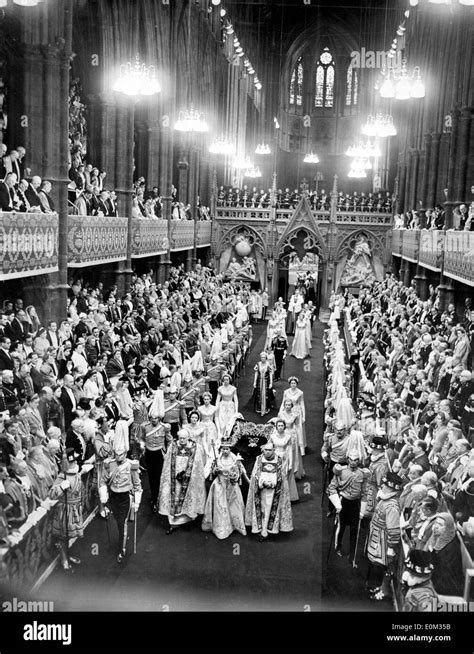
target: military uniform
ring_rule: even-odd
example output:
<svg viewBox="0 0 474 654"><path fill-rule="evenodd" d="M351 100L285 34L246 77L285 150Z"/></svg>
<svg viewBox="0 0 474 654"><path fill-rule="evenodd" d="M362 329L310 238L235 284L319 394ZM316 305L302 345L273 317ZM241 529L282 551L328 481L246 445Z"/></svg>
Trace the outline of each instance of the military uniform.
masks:
<svg viewBox="0 0 474 654"><path fill-rule="evenodd" d="M170 432L170 425L161 423L154 425L150 422L146 422L141 427L141 439L145 449L145 459L149 482L152 506L155 507L158 500L160 481L164 458L167 449L169 445L173 440Z"/></svg>
<svg viewBox="0 0 474 654"><path fill-rule="evenodd" d="M131 492L141 494L142 489L139 472L139 462L126 459L120 463L114 459L105 465L103 481L109 488L109 501L111 511L117 523L119 536L118 541L118 550L119 556L125 554L127 537L127 525L131 510L131 505L130 496Z"/></svg>
<svg viewBox="0 0 474 654"><path fill-rule="evenodd" d="M340 509L339 517L340 519L340 527L336 545L338 552L340 552L343 537L346 527L349 526L350 530L350 548L349 559L354 557L356 544L360 513L364 512L365 508L367 488L367 483L369 475L368 469L357 467L353 469L349 466L343 466L337 463L333 469L334 476L328 488L328 495L335 507Z"/></svg>
<svg viewBox="0 0 474 654"><path fill-rule="evenodd" d="M396 555L401 538L400 519L400 510L398 497L399 493L394 490L379 499L376 505L373 517L370 524L367 548L367 554L370 564L368 576L368 585L371 586L379 587L383 581L383 577L392 556L388 550L391 549Z"/></svg>
<svg viewBox="0 0 474 654"><path fill-rule="evenodd" d="M282 335L278 335L273 338L271 346L274 354L275 362L275 377L274 381L278 381L280 379L284 358L288 348L288 343L286 338Z"/></svg>
<svg viewBox="0 0 474 654"><path fill-rule="evenodd" d="M377 494L382 484L382 480L388 469L388 461L384 451L377 460L371 460L369 467L369 474L367 490L367 499L366 516L371 517L374 512L377 499Z"/></svg>
<svg viewBox="0 0 474 654"><path fill-rule="evenodd" d="M178 432L182 425L187 423L186 410L179 400L170 400L168 397L164 402L165 411L164 416L164 422L170 424L173 438L177 438Z"/></svg>

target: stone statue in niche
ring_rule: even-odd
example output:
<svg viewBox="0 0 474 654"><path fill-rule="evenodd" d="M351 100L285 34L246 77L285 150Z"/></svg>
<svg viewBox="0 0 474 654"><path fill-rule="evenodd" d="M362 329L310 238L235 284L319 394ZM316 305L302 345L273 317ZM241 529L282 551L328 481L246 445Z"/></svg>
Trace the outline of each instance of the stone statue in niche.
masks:
<svg viewBox="0 0 474 654"><path fill-rule="evenodd" d="M370 285L375 279L375 274L372 261L372 256L368 241L364 236L360 235L357 240L353 250L352 256L346 261L345 267L340 282L341 286L359 286L365 284Z"/></svg>
<svg viewBox="0 0 474 654"><path fill-rule="evenodd" d="M254 280L256 279L256 263L254 258L249 256L244 256L239 264L235 256L232 258L225 272L224 277L233 280L237 279Z"/></svg>

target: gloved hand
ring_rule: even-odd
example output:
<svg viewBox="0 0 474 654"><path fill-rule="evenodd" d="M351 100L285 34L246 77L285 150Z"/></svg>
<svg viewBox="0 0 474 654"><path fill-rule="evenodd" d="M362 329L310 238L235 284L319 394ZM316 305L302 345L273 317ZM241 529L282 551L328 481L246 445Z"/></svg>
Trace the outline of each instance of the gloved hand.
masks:
<svg viewBox="0 0 474 654"><path fill-rule="evenodd" d="M106 504L109 498L108 490L107 486L104 484L99 487L99 497L100 501L102 504Z"/></svg>
<svg viewBox="0 0 474 654"><path fill-rule="evenodd" d="M142 496L142 491L136 491L134 494L134 503L133 501L134 506L134 510L137 511L140 505Z"/></svg>
<svg viewBox="0 0 474 654"><path fill-rule="evenodd" d="M341 500L338 494L336 493L335 493L331 495L330 494L329 499L333 504L337 513L340 513L342 506Z"/></svg>
<svg viewBox="0 0 474 654"><path fill-rule="evenodd" d="M70 484L68 479L64 479L60 484L60 488L63 490L66 490L70 488Z"/></svg>

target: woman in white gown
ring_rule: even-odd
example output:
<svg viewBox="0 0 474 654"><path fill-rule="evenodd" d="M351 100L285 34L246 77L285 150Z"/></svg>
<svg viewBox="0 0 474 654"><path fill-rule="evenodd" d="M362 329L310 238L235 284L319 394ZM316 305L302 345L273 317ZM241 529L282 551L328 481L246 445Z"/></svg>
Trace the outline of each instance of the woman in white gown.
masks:
<svg viewBox="0 0 474 654"><path fill-rule="evenodd" d="M222 438L226 431L227 426L231 424L233 416L238 412L238 407L237 388L230 383L231 379L229 374L225 373L222 377L222 384L218 389L216 405L216 423L220 437Z"/></svg>
<svg viewBox="0 0 474 654"><path fill-rule="evenodd" d="M204 448L206 452L213 452L213 445L218 450L219 444L219 439L218 432L215 420L217 410L215 406L211 404L212 396L208 391L203 394L203 399L204 403L198 407L198 409L201 419L201 423L205 430L204 437Z"/></svg>
<svg viewBox="0 0 474 654"><path fill-rule="evenodd" d="M200 421L200 414L197 410L193 410L189 413L188 420L188 424L184 427L187 431L189 435L189 438L198 444L200 444L204 452L204 468L206 477L208 476L213 460L212 448L210 449L206 447L207 443L205 437L206 428Z"/></svg>
<svg viewBox="0 0 474 654"><path fill-rule="evenodd" d="M288 482L289 492L291 502L297 501L299 497L295 479L295 465L293 443L293 435L291 431L286 428L286 422L281 418L277 418L275 422L275 429L270 435L268 440L274 444L275 452L283 459L283 474L286 474Z"/></svg>
<svg viewBox="0 0 474 654"><path fill-rule="evenodd" d="M302 428L299 410L293 406L291 400L287 399L284 402L279 411L278 418L281 418L285 421L287 430L292 433L292 446L295 478L300 479L305 476L302 457L304 453L303 429Z"/></svg>
<svg viewBox="0 0 474 654"><path fill-rule="evenodd" d="M309 356L309 352L307 332L307 325L308 319L305 312L301 311L296 322L295 334L294 336L291 353L296 359L304 359Z"/></svg>
<svg viewBox="0 0 474 654"><path fill-rule="evenodd" d="M306 440L305 423L305 412L304 393L298 387L299 381L297 377L293 376L288 379L289 387L284 392L280 411L285 408L285 401L289 400L293 403L293 407L299 412L302 435L301 439L299 443L302 456L305 454L305 448L307 444Z"/></svg>
<svg viewBox="0 0 474 654"><path fill-rule="evenodd" d="M240 481L242 474L249 482L244 468L238 456L230 452L230 445L229 441L224 441L221 446L219 454L212 468L212 473L215 477L210 489L205 508L202 524L202 531L212 531L218 539L224 539L231 535L236 530L243 535L246 535L245 521L244 516L245 506L240 488Z"/></svg>

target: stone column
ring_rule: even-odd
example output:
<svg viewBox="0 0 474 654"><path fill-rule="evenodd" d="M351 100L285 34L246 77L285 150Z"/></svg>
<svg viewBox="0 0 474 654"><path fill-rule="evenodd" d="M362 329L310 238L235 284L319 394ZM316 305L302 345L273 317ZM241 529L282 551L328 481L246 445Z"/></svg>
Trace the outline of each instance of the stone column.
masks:
<svg viewBox="0 0 474 654"><path fill-rule="evenodd" d="M404 278L403 282L406 287L410 287L412 279L411 264L411 263L407 261L406 264L404 274Z"/></svg>
<svg viewBox="0 0 474 654"><path fill-rule="evenodd" d="M441 312L442 311L446 310L449 304L455 302L455 293L454 284L452 279L441 275L441 282L439 286L440 308Z"/></svg>
<svg viewBox="0 0 474 654"><path fill-rule="evenodd" d="M472 154L472 150L473 144L469 144L473 109L472 107L462 107L461 114L459 120L458 148L455 154L456 160L455 177L456 187L455 194L455 199L460 203L466 202L471 195L467 188L467 182L471 185L474 180L467 178L467 174L469 158Z"/></svg>
<svg viewBox="0 0 474 654"><path fill-rule="evenodd" d="M436 203L436 197L438 178L438 172L439 154L441 134L437 133L432 135L430 158L427 163L428 167L428 180L427 203L427 207L434 207Z"/></svg>
<svg viewBox="0 0 474 654"><path fill-rule="evenodd" d="M415 279L417 292L418 296L423 300L426 300L428 296L428 279L426 275L426 271L423 266L417 265L416 275L414 279Z"/></svg>

